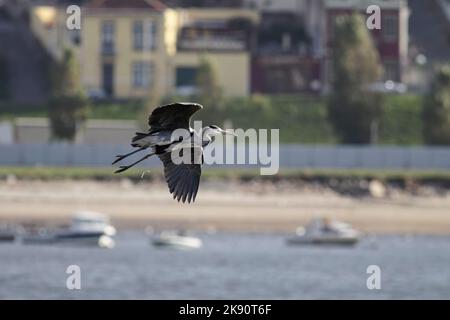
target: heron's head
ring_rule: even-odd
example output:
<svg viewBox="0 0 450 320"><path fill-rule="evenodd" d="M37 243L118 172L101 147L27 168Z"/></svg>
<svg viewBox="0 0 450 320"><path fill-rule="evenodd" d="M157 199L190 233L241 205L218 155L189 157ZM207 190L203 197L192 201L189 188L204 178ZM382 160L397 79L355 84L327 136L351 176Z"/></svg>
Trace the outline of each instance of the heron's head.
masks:
<svg viewBox="0 0 450 320"><path fill-rule="evenodd" d="M204 139L209 140L215 136L225 134L237 136L233 132L226 130L224 130L219 127L215 125L211 125L204 128L203 129L203 135Z"/></svg>

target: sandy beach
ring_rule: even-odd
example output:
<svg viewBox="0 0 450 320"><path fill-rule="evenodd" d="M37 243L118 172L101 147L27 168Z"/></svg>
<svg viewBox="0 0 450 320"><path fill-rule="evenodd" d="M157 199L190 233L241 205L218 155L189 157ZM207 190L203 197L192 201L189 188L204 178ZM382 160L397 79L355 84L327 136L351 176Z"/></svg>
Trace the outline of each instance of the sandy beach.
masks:
<svg viewBox="0 0 450 320"><path fill-rule="evenodd" d="M450 234L450 194L417 196L400 192L394 193L388 198L375 199L370 197L356 198L340 195L329 189L316 186L295 186L281 182L276 184L244 183L225 181L207 181L202 183L196 202L192 204L181 204L173 200L163 182L144 182L135 184L127 180L112 182L90 181L22 181L0 181L0 221L58 224L67 223L74 211L85 209L99 211L108 214L119 229L132 228L144 228L149 225L157 228L180 227L250 232L293 232L297 226L306 223L314 216L324 216L348 222L365 233L396 234Z"/></svg>

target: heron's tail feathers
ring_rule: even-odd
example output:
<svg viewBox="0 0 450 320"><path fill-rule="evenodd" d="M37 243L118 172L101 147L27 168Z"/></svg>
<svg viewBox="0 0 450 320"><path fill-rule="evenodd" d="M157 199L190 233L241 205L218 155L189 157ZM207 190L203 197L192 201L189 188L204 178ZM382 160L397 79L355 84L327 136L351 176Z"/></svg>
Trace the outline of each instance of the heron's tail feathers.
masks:
<svg viewBox="0 0 450 320"><path fill-rule="evenodd" d="M136 132L134 138L133 136L131 146L136 147L141 147L148 146L150 145L150 141L147 139L145 139L151 135L147 133Z"/></svg>
<svg viewBox="0 0 450 320"><path fill-rule="evenodd" d="M144 138L149 135L148 133L136 132L134 137L132 138L132 142L136 142L136 141L141 139Z"/></svg>

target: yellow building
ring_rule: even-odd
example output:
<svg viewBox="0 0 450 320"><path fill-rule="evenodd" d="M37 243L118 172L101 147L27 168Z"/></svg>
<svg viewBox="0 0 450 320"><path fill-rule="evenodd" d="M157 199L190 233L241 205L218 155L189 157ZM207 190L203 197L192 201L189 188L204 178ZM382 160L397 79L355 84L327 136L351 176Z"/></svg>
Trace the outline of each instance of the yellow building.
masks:
<svg viewBox="0 0 450 320"><path fill-rule="evenodd" d="M160 98L167 95L195 93L195 78L198 65L203 58L208 60L213 68L219 85L222 89L225 96L247 96L250 92L250 34L240 29L244 20L248 25L258 23L259 17L257 11L242 9L177 9L169 8L157 1L136 0L128 1L104 0L93 0L81 9L82 19L79 49L77 49L79 58L83 85L91 96L122 98L143 98L150 95ZM39 19L47 25L51 24L51 20L60 22L55 24L60 28L64 28L61 23L67 15L63 9L56 12L35 8L33 28L44 42L48 35L51 29L39 27ZM53 40L52 44L45 47L77 46L73 41ZM60 33L59 38L69 37L66 32Z"/></svg>
<svg viewBox="0 0 450 320"><path fill-rule="evenodd" d="M188 92L195 90L194 81L196 69L202 59L206 59L213 67L219 85L222 89L225 96L247 96L250 92L251 56L250 51L251 33L246 31L242 24L243 20L249 25L255 25L260 21L257 11L244 9L222 9L179 9L176 14L177 20L177 51L173 58L173 67L171 84L172 90L179 92ZM234 27L233 22L241 23L238 27Z"/></svg>

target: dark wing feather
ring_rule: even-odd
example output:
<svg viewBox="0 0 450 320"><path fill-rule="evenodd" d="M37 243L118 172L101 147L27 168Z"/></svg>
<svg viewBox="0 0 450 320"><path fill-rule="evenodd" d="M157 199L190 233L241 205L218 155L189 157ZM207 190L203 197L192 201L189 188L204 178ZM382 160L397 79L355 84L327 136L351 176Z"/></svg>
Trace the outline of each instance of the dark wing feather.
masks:
<svg viewBox="0 0 450 320"><path fill-rule="evenodd" d="M164 173L169 189L170 193L172 193L174 198L185 203L186 199L189 203L194 202L199 188L201 172L201 163L194 162L192 163L186 163L174 164L171 158L171 153L166 153L158 155L164 166ZM202 153L202 148L196 146L195 148L183 149L183 151L188 150L193 153L197 154Z"/></svg>
<svg viewBox="0 0 450 320"><path fill-rule="evenodd" d="M155 108L149 117L148 123L151 128L150 130L156 131L163 130L173 130L181 128L186 129L190 129L190 119L193 114L199 110L203 108L200 104L192 103L174 103Z"/></svg>

